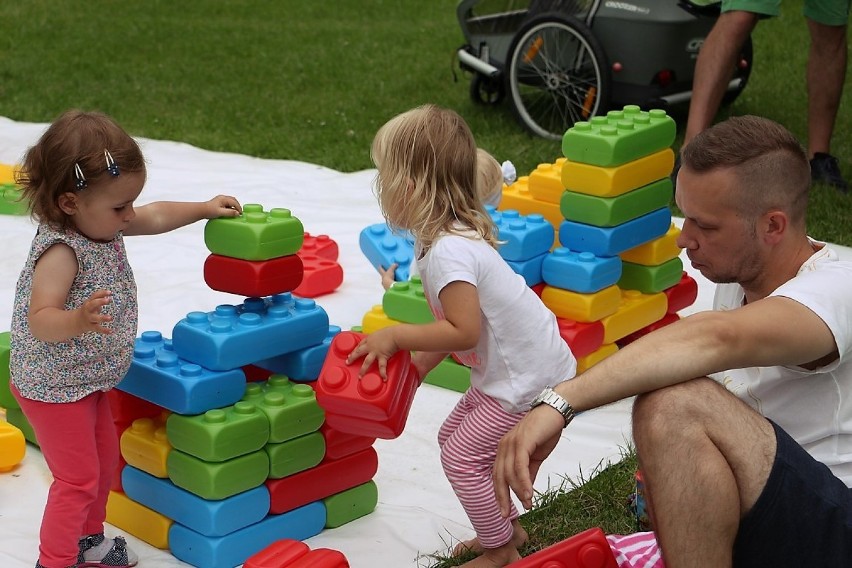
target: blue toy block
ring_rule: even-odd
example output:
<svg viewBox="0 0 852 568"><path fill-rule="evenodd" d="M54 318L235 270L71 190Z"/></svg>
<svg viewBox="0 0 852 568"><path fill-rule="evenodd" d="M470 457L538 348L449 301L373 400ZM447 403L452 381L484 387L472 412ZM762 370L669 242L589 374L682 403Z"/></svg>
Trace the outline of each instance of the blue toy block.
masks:
<svg viewBox="0 0 852 568"><path fill-rule="evenodd" d="M563 247L558 247L544 258L542 269L542 275L545 282L551 286L581 293L593 293L617 283L622 273L622 262L619 256L605 257L598 257L589 252L575 252Z"/></svg>
<svg viewBox="0 0 852 568"><path fill-rule="evenodd" d="M245 386L245 373L240 369L234 368L224 371L213 371L179 357L173 348L172 342L157 331L145 331L136 339L132 363L127 373L116 388L179 414L199 414L211 409L232 405L243 397Z"/></svg>
<svg viewBox="0 0 852 568"><path fill-rule="evenodd" d="M554 227L540 214L535 213L524 216L515 210L496 211L493 207L487 208L498 230L498 239L503 242L499 246L498 251L501 257L508 261L523 261L531 259L549 251L554 241Z"/></svg>
<svg viewBox="0 0 852 568"><path fill-rule="evenodd" d="M305 540L320 533L324 528L326 517L326 509L322 502L314 502L283 514L271 515L257 523L220 537L209 537L196 532L178 523L173 524L169 531L169 546L173 555L179 559L193 566L208 568L231 568L241 565L252 555L281 539Z"/></svg>
<svg viewBox="0 0 852 568"><path fill-rule="evenodd" d="M329 325L328 333L322 343L279 356L254 362L256 366L273 372L273 373L286 375L291 380L299 382L308 382L315 381L318 377L333 337L342 331L339 326Z"/></svg>
<svg viewBox="0 0 852 568"><path fill-rule="evenodd" d="M523 261L506 261L513 271L523 277L527 285L531 287L543 282L542 269L544 259L548 256L549 252L545 252L537 256Z"/></svg>
<svg viewBox="0 0 852 568"><path fill-rule="evenodd" d="M247 298L242 305L220 305L210 312L191 312L174 326L172 341L174 349L181 357L213 370L225 370L238 368L261 360L300 350L321 343L328 333L329 320L326 312L311 299L295 298L288 293L262 298Z"/></svg>
<svg viewBox="0 0 852 568"><path fill-rule="evenodd" d="M395 281L407 281L410 277L414 253L414 246L413 239L409 233L391 230L385 223L378 223L369 226L362 230L359 237L359 245L362 252L374 267L380 266L386 270L393 262L398 265L395 271Z"/></svg>
<svg viewBox="0 0 852 568"><path fill-rule="evenodd" d="M668 231L671 224L671 211L667 208L662 208L617 226L613 227L598 227L566 220L560 225L559 234L559 240L562 245L574 251L583 252L589 252L600 257L615 256L625 251L653 240L663 235Z"/></svg>
<svg viewBox="0 0 852 568"><path fill-rule="evenodd" d="M176 486L167 479L161 479L128 465L122 469L121 480L124 493L133 500L203 535L213 537L226 535L260 521L268 515L270 504L269 490L263 485L221 500L207 500Z"/></svg>

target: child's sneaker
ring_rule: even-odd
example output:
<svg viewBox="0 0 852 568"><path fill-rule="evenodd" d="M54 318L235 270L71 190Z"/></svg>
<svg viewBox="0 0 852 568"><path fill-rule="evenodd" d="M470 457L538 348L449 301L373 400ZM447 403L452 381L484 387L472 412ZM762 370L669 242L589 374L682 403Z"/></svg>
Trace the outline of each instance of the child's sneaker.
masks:
<svg viewBox="0 0 852 568"><path fill-rule="evenodd" d="M80 539L79 543L80 551L78 555L78 568L127 568L135 566L138 562L138 557L133 551L127 548L125 539L119 536L112 539L107 538L102 534L92 535Z"/></svg>
<svg viewBox="0 0 852 568"><path fill-rule="evenodd" d="M43 565L42 566L38 560L34 568L45 568ZM68 568L78 568L78 566L76 563L75 565L67 567Z"/></svg>

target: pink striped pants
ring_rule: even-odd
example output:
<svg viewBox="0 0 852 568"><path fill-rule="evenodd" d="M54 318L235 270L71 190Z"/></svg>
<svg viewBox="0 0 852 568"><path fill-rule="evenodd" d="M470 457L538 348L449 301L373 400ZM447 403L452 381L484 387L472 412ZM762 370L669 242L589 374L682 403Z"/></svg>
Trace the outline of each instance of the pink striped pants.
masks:
<svg viewBox="0 0 852 568"><path fill-rule="evenodd" d="M497 445L504 434L520 421L525 413L515 414L506 412L496 400L471 387L462 397L439 430L438 441L441 452L441 461L445 474L462 505L483 548L497 548L509 542L513 534L512 521L520 515L513 504L508 519L502 517L497 504L492 482L492 471L496 457Z"/></svg>

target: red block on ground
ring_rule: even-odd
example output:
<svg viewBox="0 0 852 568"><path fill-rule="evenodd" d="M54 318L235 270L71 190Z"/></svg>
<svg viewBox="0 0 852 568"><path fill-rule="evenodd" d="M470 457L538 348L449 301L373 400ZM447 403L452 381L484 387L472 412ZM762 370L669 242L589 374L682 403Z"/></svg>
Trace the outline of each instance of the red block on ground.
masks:
<svg viewBox="0 0 852 568"><path fill-rule="evenodd" d="M592 528L537 552L511 564L512 568L619 568L604 533L600 528Z"/></svg>
<svg viewBox="0 0 852 568"><path fill-rule="evenodd" d="M273 543L266 548L248 558L242 568L348 568L349 564L345 556L340 551L324 548L320 548L312 550L303 542L291 539L283 539Z"/></svg>
<svg viewBox="0 0 852 568"><path fill-rule="evenodd" d="M333 292L342 284L344 276L342 267L335 261L299 251L298 256L302 259L303 269L303 275L301 283L292 291L295 296L313 298Z"/></svg>
<svg viewBox="0 0 852 568"><path fill-rule="evenodd" d="M339 248L337 243L327 235L321 235L313 236L305 231L303 245L298 253L312 254L319 257L330 260L338 260L339 254Z"/></svg>

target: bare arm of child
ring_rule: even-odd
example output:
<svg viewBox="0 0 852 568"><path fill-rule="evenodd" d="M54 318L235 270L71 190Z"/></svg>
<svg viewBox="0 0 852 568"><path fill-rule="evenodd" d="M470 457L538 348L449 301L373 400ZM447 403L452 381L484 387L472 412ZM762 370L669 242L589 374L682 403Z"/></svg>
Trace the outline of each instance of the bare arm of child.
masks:
<svg viewBox="0 0 852 568"><path fill-rule="evenodd" d="M387 290L392 286L395 280L395 271L399 264L396 263L391 263L389 267L385 269L380 265L377 266L377 269L381 277L381 282L384 289Z"/></svg>
<svg viewBox="0 0 852 568"><path fill-rule="evenodd" d="M455 281L444 287L439 294L440 303L444 313L444 318L427 324L399 324L378 330L369 335L352 351L347 359L348 365L362 357L364 361L360 371L363 376L375 361L381 376L386 377L387 360L399 350L445 353L470 349L478 343L481 329L481 316L477 288L472 284L461 281Z"/></svg>
<svg viewBox="0 0 852 568"><path fill-rule="evenodd" d="M421 383L427 374L449 355L447 352L438 352L418 351L412 355L411 363L417 371L420 378Z"/></svg>
<svg viewBox="0 0 852 568"><path fill-rule="evenodd" d="M136 215L124 232L128 236L161 234L195 222L204 219L211 219L219 217L235 217L241 214L242 208L238 200L232 196L219 195L206 202L180 202L162 201L154 202L136 208Z"/></svg>
<svg viewBox="0 0 852 568"><path fill-rule="evenodd" d="M77 258L72 249L64 244L54 244L43 253L37 262L34 269L29 311L29 323L30 331L36 339L48 342L62 342L90 331L108 334L112 330L104 325L112 319L101 312L101 308L111 301L111 293L106 290L97 290L79 308L72 310L65 310L65 304L78 268Z"/></svg>

